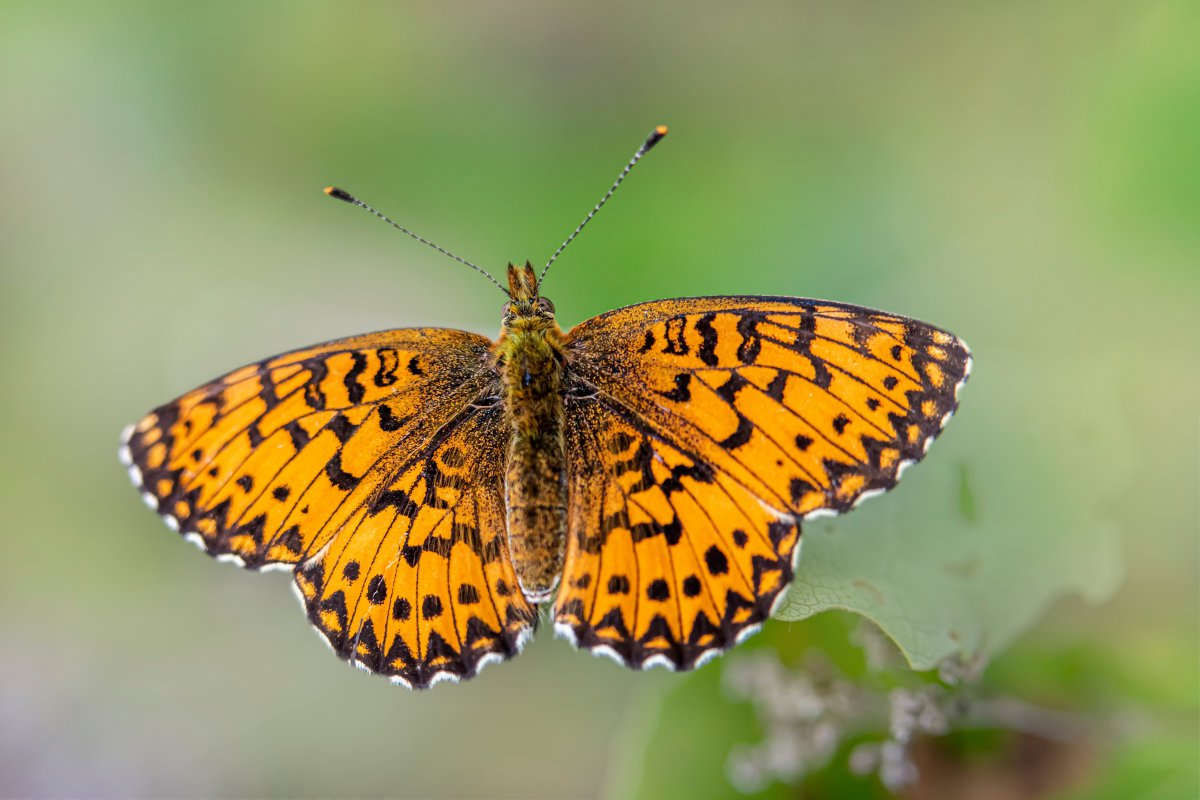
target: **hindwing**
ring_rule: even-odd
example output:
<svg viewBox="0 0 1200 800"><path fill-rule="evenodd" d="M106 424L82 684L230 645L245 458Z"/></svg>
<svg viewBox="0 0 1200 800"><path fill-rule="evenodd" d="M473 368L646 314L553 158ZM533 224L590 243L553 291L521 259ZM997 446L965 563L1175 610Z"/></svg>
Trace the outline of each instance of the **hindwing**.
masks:
<svg viewBox="0 0 1200 800"><path fill-rule="evenodd" d="M654 428L635 412L609 397L571 399L567 406L568 451L570 455L568 538L564 575L554 608L556 631L578 645L638 668L655 665L689 669L739 642L769 616L774 601L791 580L799 530L795 517L762 503L752 490L728 472L720 469L669 431Z"/></svg>

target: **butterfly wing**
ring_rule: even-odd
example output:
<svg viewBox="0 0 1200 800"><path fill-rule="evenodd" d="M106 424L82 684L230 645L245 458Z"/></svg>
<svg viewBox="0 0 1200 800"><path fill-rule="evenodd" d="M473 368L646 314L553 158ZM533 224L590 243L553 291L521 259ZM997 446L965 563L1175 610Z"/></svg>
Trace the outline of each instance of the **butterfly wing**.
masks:
<svg viewBox="0 0 1200 800"><path fill-rule="evenodd" d="M567 442L570 455L568 539L563 580L555 604L556 632L577 644L638 668L657 664L684 669L695 666L750 634L770 613L772 601L793 578L792 553L800 536L796 519L761 502L754 492L667 429L651 426L629 406L604 395L567 400Z"/></svg>
<svg viewBox="0 0 1200 800"><path fill-rule="evenodd" d="M341 657L412 687L426 687L438 681L471 677L485 664L517 654L534 630L535 614L519 590L507 548L501 475L507 440L501 407L467 408L398 464L374 494L364 497L347 518L342 531L296 570L295 579L312 621Z"/></svg>
<svg viewBox="0 0 1200 800"><path fill-rule="evenodd" d="M172 527L216 557L252 568L291 568L311 619L341 657L410 685L424 686L444 677L470 676L485 662L513 655L533 628L533 613L518 592L506 552L502 487L505 440L496 379L488 367L490 341L459 331L421 329L380 332L295 351L244 367L151 412L126 432L121 454L144 498Z"/></svg>
<svg viewBox="0 0 1200 800"><path fill-rule="evenodd" d="M564 579L555 607L557 629L587 647L600 649L638 667L656 662L686 668L730 645L768 615L772 604L792 577L792 560L802 519L842 511L895 485L905 467L921 458L956 408L958 391L969 372L970 356L965 344L952 334L921 322L860 307L802 299L759 297L721 297L659 301L621 309L582 323L568 334L568 424L571 452L571 519Z"/></svg>

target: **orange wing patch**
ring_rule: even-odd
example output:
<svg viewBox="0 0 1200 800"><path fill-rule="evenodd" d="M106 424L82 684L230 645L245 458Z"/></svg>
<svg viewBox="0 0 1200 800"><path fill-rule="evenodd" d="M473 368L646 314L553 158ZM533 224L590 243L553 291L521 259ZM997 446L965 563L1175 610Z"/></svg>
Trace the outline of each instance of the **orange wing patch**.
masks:
<svg viewBox="0 0 1200 800"><path fill-rule="evenodd" d="M733 475L717 468L669 434L653 430L633 412L608 398L584 397L567 401L570 483L569 535L563 580L555 604L556 631L577 644L636 668L660 665L678 669L692 668L739 642L769 616L774 601L791 581L799 530L794 516L769 507Z"/></svg>
<svg viewBox="0 0 1200 800"><path fill-rule="evenodd" d="M732 297L673 300L647 303L611 312L581 324L568 337L574 379L629 406L658 431L669 431L716 468L731 475L766 503L803 517L846 511L863 499L893 487L906 466L920 459L956 408L958 391L969 373L970 355L964 343L949 333L917 321L859 307L803 299Z"/></svg>
<svg viewBox="0 0 1200 800"><path fill-rule="evenodd" d="M378 573L405 580L397 564L365 576L359 589L369 598L360 611L347 606L339 616L334 595L351 596L324 567L328 557L414 540L421 547L432 533L425 518L402 519L402 510L378 503L402 490L415 495L411 508L438 508L453 532L437 586L453 579L475 588L482 602L501 581L514 585L496 538L495 496L501 481L503 442L492 458L474 466L472 497L449 496L445 480L457 486L453 454L436 449L457 431L469 429L480 441L503 436L499 411L472 406L484 398L498 399L499 387L485 368L491 342L472 333L434 329L390 331L342 340L278 356L235 371L153 411L126 432L121 453L145 499L175 529L214 556L254 569L302 567L296 578L313 620L342 656L413 685L425 685L441 676L470 675L492 654L508 657L531 628L532 616L522 598L494 597L490 611L463 615L461 629L423 625L402 643L411 656L388 659L371 649L371 636L383 647L392 647L399 637L384 638L387 628L371 616L371 581ZM415 588L445 599L429 583L439 567L430 565ZM441 475L442 485L428 477L404 487L419 463L426 476ZM480 444L474 442L458 451L474 453ZM451 601L442 603L450 619Z"/></svg>

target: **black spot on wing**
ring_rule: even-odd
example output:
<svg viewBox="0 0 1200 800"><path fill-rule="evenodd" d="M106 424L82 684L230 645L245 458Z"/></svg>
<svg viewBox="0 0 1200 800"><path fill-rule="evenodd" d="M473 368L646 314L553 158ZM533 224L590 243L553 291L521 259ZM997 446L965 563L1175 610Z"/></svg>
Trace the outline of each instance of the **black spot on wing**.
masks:
<svg viewBox="0 0 1200 800"><path fill-rule="evenodd" d="M304 387L304 393L305 401L309 407L315 410L323 410L326 406L326 398L321 388L321 384L328 374L328 369L323 359L317 358L304 363L310 373L310 377Z"/></svg>
<svg viewBox="0 0 1200 800"><path fill-rule="evenodd" d="M394 602L392 612L393 619L404 621L410 618L412 608L410 602L404 598L397 598Z"/></svg>
<svg viewBox="0 0 1200 800"><path fill-rule="evenodd" d="M405 490L397 489L390 489L380 493L372 505L370 513L377 514L389 507L397 508L397 513L411 519L415 517L420 507Z"/></svg>
<svg viewBox="0 0 1200 800"><path fill-rule="evenodd" d="M293 553L298 555L302 552L303 542L298 526L293 525L279 536L278 540L278 544Z"/></svg>
<svg viewBox="0 0 1200 800"><path fill-rule="evenodd" d="M832 374L824 360L810 355L809 359L814 369L813 383L820 388L829 390L832 380Z"/></svg>
<svg viewBox="0 0 1200 800"><path fill-rule="evenodd" d="M391 408L386 403L378 406L377 411L379 428L385 432L394 432L404 426L411 418L409 417L397 417Z"/></svg>
<svg viewBox="0 0 1200 800"><path fill-rule="evenodd" d="M374 384L378 387L390 386L396 382L396 370L399 364L399 354L393 349L385 348L377 351L380 365L373 377Z"/></svg>
<svg viewBox="0 0 1200 800"><path fill-rule="evenodd" d="M346 444L353 435L357 428L345 415L339 412L327 424L327 429L333 433L340 443Z"/></svg>
<svg viewBox="0 0 1200 800"><path fill-rule="evenodd" d="M365 394L365 387L359 383L358 379L366 369L367 359L364 353L356 351L351 353L352 365L343 378L343 383L347 391L347 395L351 404L357 404L361 402Z"/></svg>
<svg viewBox="0 0 1200 800"><path fill-rule="evenodd" d="M701 336L701 345L696 354L704 364L711 367L717 366L719 362L716 352L716 348L718 341L718 334L712 324L716 316L713 312L702 316L695 322L695 329Z"/></svg>
<svg viewBox="0 0 1200 800"><path fill-rule="evenodd" d="M256 448L263 442L265 438L259 426L259 420L246 427L246 432L251 448Z"/></svg>
<svg viewBox="0 0 1200 800"><path fill-rule="evenodd" d="M723 448L729 450L735 449L744 445L750 441L755 427L753 423L738 411L738 427L734 432L718 443Z"/></svg>
<svg viewBox="0 0 1200 800"><path fill-rule="evenodd" d="M626 431L620 430L611 437L608 441L608 448L609 452L615 455L619 455L627 451L634 441L633 437Z"/></svg>
<svg viewBox="0 0 1200 800"><path fill-rule="evenodd" d="M729 568L728 559L717 545L712 545L706 551L704 555L705 564L710 574L715 575L727 574Z"/></svg>
<svg viewBox="0 0 1200 800"><path fill-rule="evenodd" d="M690 351L686 338L686 317L681 316L668 319L665 324L665 345L662 352L669 355L687 355Z"/></svg>
<svg viewBox="0 0 1200 800"><path fill-rule="evenodd" d="M749 381L736 372L731 372L725 382L714 390L718 396L728 403L734 403L739 392L751 384Z"/></svg>
<svg viewBox="0 0 1200 800"><path fill-rule="evenodd" d="M816 491L816 487L812 484L800 478L792 478L789 484L789 490L790 498L793 504L797 504L806 494Z"/></svg>
<svg viewBox="0 0 1200 800"><path fill-rule="evenodd" d="M304 448L309 442L311 437L305 429L301 426L297 420L292 420L281 427L289 434L293 447L298 451Z"/></svg>
<svg viewBox="0 0 1200 800"><path fill-rule="evenodd" d="M332 484L337 488L343 491L348 491L357 486L361 479L343 470L341 463L341 454L339 450L327 463L325 471L326 475Z"/></svg>
<svg viewBox="0 0 1200 800"><path fill-rule="evenodd" d="M670 597L670 590L666 581L662 579L655 579L649 585L646 592L647 598L653 601L667 601Z"/></svg>
<svg viewBox="0 0 1200 800"><path fill-rule="evenodd" d="M742 338L737 351L737 357L742 364L751 365L755 363L761 350L762 338L757 328L758 324L762 321L762 317L755 313L746 313L739 317L736 326L737 331Z"/></svg>
<svg viewBox="0 0 1200 800"><path fill-rule="evenodd" d="M662 397L675 402L686 402L691 399L690 384L692 379L692 375L684 373L674 375L674 381L675 387L671 390L659 393Z"/></svg>
<svg viewBox="0 0 1200 800"><path fill-rule="evenodd" d="M651 350L655 342L655 338L653 332L649 329L645 331L645 336L644 341L638 352L641 353L645 353Z"/></svg>
<svg viewBox="0 0 1200 800"><path fill-rule="evenodd" d="M427 620L436 618L442 614L443 608L440 598L435 595L429 594L424 597L422 601L422 618Z"/></svg>
<svg viewBox="0 0 1200 800"><path fill-rule="evenodd" d="M767 396L776 401L782 403L784 399L784 393L786 388L788 377L787 373L781 370L777 370L765 390Z"/></svg>
<svg viewBox="0 0 1200 800"><path fill-rule="evenodd" d="M378 605L383 603L387 596L387 585L383 575L376 575L371 578L368 584L366 596L369 602L373 605Z"/></svg>

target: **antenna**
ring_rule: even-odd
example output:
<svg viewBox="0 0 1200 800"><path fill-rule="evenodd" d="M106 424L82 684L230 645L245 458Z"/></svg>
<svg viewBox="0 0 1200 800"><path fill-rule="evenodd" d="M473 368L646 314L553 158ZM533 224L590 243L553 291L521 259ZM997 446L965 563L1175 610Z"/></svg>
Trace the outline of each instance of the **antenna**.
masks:
<svg viewBox="0 0 1200 800"><path fill-rule="evenodd" d="M538 281L539 288L550 267L563 251L579 234L583 229L613 195L619 186L641 158L667 134L668 128L664 125L657 125L623 169L611 187L584 219L553 254L543 269Z"/></svg>
<svg viewBox="0 0 1200 800"><path fill-rule="evenodd" d="M342 189L334 187L326 187L324 190L327 195L364 209L408 236L469 267L484 275L507 296L512 297L509 293L490 273L478 266L454 254L398 224L375 209Z"/></svg>

